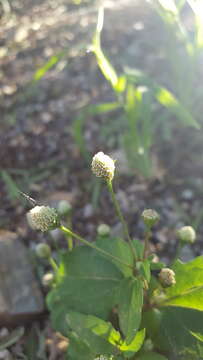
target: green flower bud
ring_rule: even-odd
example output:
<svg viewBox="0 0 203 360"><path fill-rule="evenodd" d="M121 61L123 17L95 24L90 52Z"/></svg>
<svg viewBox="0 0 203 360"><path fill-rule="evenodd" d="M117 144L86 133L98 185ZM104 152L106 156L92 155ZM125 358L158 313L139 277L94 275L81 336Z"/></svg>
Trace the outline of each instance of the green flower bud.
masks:
<svg viewBox="0 0 203 360"><path fill-rule="evenodd" d="M163 287L169 287L176 284L175 276L175 272L171 269L169 268L164 268L160 271L159 276L159 280Z"/></svg>
<svg viewBox="0 0 203 360"><path fill-rule="evenodd" d="M44 274L42 279L42 283L44 287L49 287L53 284L54 278L54 277L53 273L49 272L49 273Z"/></svg>
<svg viewBox="0 0 203 360"><path fill-rule="evenodd" d="M27 214L27 219L29 224L33 229L40 230L43 232L50 230L52 230L59 227L60 224L58 214L56 210L55 209L48 206L35 206L34 208L30 210Z"/></svg>
<svg viewBox="0 0 203 360"><path fill-rule="evenodd" d="M58 204L58 208L57 208L59 215L63 216L67 215L71 212L72 208L71 204L66 200L61 200Z"/></svg>
<svg viewBox="0 0 203 360"><path fill-rule="evenodd" d="M98 235L102 236L106 236L110 234L110 227L106 224L100 224L97 229L97 231Z"/></svg>
<svg viewBox="0 0 203 360"><path fill-rule="evenodd" d="M194 229L192 228L194 227L189 226L185 226L181 228L177 231L177 235L180 241L184 243L191 243L191 244L195 242L196 238L196 233Z"/></svg>
<svg viewBox="0 0 203 360"><path fill-rule="evenodd" d="M147 209L145 210L144 210L141 216L146 226L150 228L156 224L158 222L160 218L159 214L154 210L152 209Z"/></svg>
<svg viewBox="0 0 203 360"><path fill-rule="evenodd" d="M113 179L114 175L115 167L114 160L110 157L102 152L97 152L99 153L95 154L92 160L92 164L91 165L92 171L97 177L101 177L105 179L110 181Z"/></svg>
<svg viewBox="0 0 203 360"><path fill-rule="evenodd" d="M36 253L36 254L39 258L48 259L51 257L51 251L50 246L44 243L41 243L37 245L35 249Z"/></svg>
<svg viewBox="0 0 203 360"><path fill-rule="evenodd" d="M152 351L154 349L154 345L151 339L149 339L149 338L145 340L143 347L144 350L148 352L148 351Z"/></svg>

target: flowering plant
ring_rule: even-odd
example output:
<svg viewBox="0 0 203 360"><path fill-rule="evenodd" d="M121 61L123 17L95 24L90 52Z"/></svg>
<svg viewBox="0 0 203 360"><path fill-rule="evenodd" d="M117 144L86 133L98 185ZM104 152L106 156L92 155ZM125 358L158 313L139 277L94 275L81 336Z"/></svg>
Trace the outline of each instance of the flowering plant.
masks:
<svg viewBox="0 0 203 360"><path fill-rule="evenodd" d="M47 302L54 328L68 338L67 360L75 360L116 359L120 360L129 359L146 360L199 359L203 357L203 257L199 257L185 264L177 259L170 266L158 261L156 256L150 253L150 245L151 229L159 220L159 215L155 210L147 209L142 214L142 218L146 227L144 242L132 238L113 189L113 180L115 168L115 162L108 156L100 152L93 157L92 164L92 170L95 175L104 179L111 196L117 214L123 226L123 238L112 237L108 226L104 224L99 228L97 238L91 243L73 231L70 227L66 227L62 224L56 211L51 208L37 206L28 213L29 223L35 228L43 231L51 229L55 226L61 230L68 238L68 250L60 251L59 261L52 260L51 253L46 246L37 246L37 254L41 257L48 259L54 270L54 277L47 276L46 285L51 282L51 289L47 297ZM196 233L191 227L184 227L178 231L179 245L178 250L187 243L195 242ZM73 247L73 238L82 242L84 246ZM64 204L60 207L67 215L71 209Z"/></svg>

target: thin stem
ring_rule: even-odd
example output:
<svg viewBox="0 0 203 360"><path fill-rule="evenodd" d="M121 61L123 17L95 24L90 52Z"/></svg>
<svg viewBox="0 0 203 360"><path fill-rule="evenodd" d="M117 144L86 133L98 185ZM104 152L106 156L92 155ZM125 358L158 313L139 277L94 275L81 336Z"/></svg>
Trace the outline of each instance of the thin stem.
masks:
<svg viewBox="0 0 203 360"><path fill-rule="evenodd" d="M49 259L49 262L52 267L55 273L56 272L58 271L58 266L55 261L51 256Z"/></svg>
<svg viewBox="0 0 203 360"><path fill-rule="evenodd" d="M107 183L108 189L111 195L112 201L115 207L116 211L117 214L122 224L124 233L125 236L128 241L135 259L136 261L137 257L136 251L134 247L131 239L129 233L127 225L125 220L123 216L121 211L120 206L116 198L113 188L112 183L111 181L107 181Z"/></svg>
<svg viewBox="0 0 203 360"><path fill-rule="evenodd" d="M74 238L75 238L86 245L96 250L101 253L101 254L106 256L114 260L115 261L120 262L121 264L126 266L132 268L132 266L124 262L118 258L113 256L113 255L98 247L94 244L86 240L79 235L73 232L72 230L68 229L64 226L60 226L61 231L63 231L65 233L70 235Z"/></svg>
<svg viewBox="0 0 203 360"><path fill-rule="evenodd" d="M180 241L179 241L176 251L175 257L174 258L171 264L171 266L175 263L178 258L179 258L181 251L185 244Z"/></svg>
<svg viewBox="0 0 203 360"><path fill-rule="evenodd" d="M71 235L70 234L66 234L68 247L69 251L72 251L73 247L73 240ZM67 224L69 229L71 229L72 226L71 217L69 213L67 220Z"/></svg>
<svg viewBox="0 0 203 360"><path fill-rule="evenodd" d="M148 227L147 230L145 234L144 243L144 259L146 259L148 255L149 251L149 243L151 238L151 234L152 235L150 230Z"/></svg>

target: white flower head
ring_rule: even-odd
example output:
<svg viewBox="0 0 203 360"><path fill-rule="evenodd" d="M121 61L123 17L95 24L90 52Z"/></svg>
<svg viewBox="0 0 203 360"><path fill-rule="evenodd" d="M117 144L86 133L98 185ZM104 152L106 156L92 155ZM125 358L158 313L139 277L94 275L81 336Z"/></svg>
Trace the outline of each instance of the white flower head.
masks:
<svg viewBox="0 0 203 360"><path fill-rule="evenodd" d="M43 232L50 230L52 230L58 227L59 227L59 219L57 211L55 209L48 206L35 206L34 208L30 210L27 214L27 219L29 224L33 229L40 230Z"/></svg>
<svg viewBox="0 0 203 360"><path fill-rule="evenodd" d="M91 167L92 167L92 171L97 177L101 177L107 180L112 181L113 177L114 177L115 165L114 160L110 157L102 152L99 152L93 156Z"/></svg>
<svg viewBox="0 0 203 360"><path fill-rule="evenodd" d="M172 286L176 284L175 273L172 269L168 268L162 268L159 274L159 279L163 287L168 287Z"/></svg>
<svg viewBox="0 0 203 360"><path fill-rule="evenodd" d="M181 228L177 231L177 233L178 237L181 242L185 243L189 243L191 244L195 242L196 238L196 233L194 229L192 228L194 227L189 226L185 226Z"/></svg>

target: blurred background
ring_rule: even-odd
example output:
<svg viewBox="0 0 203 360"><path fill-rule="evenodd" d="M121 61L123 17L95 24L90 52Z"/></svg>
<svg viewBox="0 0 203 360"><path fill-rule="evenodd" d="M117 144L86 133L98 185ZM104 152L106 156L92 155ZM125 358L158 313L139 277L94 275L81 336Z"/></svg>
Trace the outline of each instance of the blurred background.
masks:
<svg viewBox="0 0 203 360"><path fill-rule="evenodd" d="M31 252L39 241L49 241L54 246L56 241L62 248L65 240L56 232L43 236L28 229L25 214L32 206L20 191L34 198L37 203L57 206L60 200L66 199L72 206L72 227L89 239L94 239L98 224L105 223L111 225L113 235L120 235L120 225L112 213L112 204L101 182L92 176L90 168L92 155L101 150L117 160L115 184L118 198L130 227L130 235L142 238L144 230L140 215L144 208L154 208L161 214L161 221L153 233L153 247L168 262L176 246L175 230L182 225L191 225L197 230L198 240L193 247L185 248L182 258L188 260L201 253L203 242L203 77L203 2L199 0L43 0L0 0L0 199L0 243L15 235ZM16 334L4 327L0 330L0 340L3 332L3 346L0 342L0 359L62 359L64 342L50 328L49 318L32 323L30 335L19 326ZM42 278L46 264L36 265L33 259L38 279ZM8 346L6 338L11 339ZM46 345L40 347L40 341Z"/></svg>

